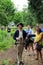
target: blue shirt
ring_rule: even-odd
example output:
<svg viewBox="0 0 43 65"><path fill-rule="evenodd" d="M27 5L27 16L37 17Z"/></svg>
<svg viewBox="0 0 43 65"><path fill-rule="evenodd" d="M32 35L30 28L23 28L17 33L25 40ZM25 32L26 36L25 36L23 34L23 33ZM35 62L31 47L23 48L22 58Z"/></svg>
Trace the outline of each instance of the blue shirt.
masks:
<svg viewBox="0 0 43 65"><path fill-rule="evenodd" d="M43 28L41 28L41 32L43 32Z"/></svg>
<svg viewBox="0 0 43 65"><path fill-rule="evenodd" d="M31 29L27 29L26 31L27 35L28 35L32 34L32 30Z"/></svg>

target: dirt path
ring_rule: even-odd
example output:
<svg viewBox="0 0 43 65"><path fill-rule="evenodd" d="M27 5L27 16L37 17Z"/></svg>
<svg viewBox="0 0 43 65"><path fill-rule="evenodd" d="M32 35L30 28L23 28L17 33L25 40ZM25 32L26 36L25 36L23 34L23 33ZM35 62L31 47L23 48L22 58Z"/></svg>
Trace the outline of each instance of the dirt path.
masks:
<svg viewBox="0 0 43 65"><path fill-rule="evenodd" d="M0 61L7 59L11 59L10 60L11 65L13 65L13 64L17 57L17 50L15 46L12 46L10 49L6 50L3 52L1 53L0 51ZM43 65L41 62L40 64L40 60L38 61L35 60L35 57L37 56L28 56L26 51L24 50L23 54L23 58L25 65ZM42 51L43 51L43 50L42 49Z"/></svg>
<svg viewBox="0 0 43 65"><path fill-rule="evenodd" d="M29 56L25 50L24 50L23 54L23 58L25 65L43 65L43 63L41 63L40 59L39 61L35 60L36 56ZM43 51L43 50L42 49L42 51Z"/></svg>
<svg viewBox="0 0 43 65"><path fill-rule="evenodd" d="M3 60L5 60L9 59L11 64L12 65L14 62L17 56L17 51L15 47L16 46L12 46L10 49L3 51L5 52L0 52L0 62Z"/></svg>

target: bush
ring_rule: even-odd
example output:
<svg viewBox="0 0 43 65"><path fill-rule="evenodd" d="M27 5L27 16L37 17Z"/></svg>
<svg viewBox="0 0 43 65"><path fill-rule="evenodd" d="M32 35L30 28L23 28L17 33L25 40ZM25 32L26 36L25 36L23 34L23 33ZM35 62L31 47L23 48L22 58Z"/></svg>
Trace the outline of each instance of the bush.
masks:
<svg viewBox="0 0 43 65"><path fill-rule="evenodd" d="M17 29L17 27L12 27L11 30L11 35L12 37L14 33Z"/></svg>
<svg viewBox="0 0 43 65"><path fill-rule="evenodd" d="M10 48L11 45L14 44L14 41L10 34L6 32L8 31L5 30L0 30L0 50L4 50Z"/></svg>
<svg viewBox="0 0 43 65"><path fill-rule="evenodd" d="M1 63L1 65L10 65L10 64L9 60L3 60Z"/></svg>

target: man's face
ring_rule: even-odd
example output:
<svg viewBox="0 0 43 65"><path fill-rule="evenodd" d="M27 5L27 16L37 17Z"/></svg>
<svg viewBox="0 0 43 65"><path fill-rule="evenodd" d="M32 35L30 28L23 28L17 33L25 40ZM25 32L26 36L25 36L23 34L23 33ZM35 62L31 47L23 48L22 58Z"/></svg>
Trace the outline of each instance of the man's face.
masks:
<svg viewBox="0 0 43 65"><path fill-rule="evenodd" d="M30 28L29 24L27 28L30 29Z"/></svg>
<svg viewBox="0 0 43 65"><path fill-rule="evenodd" d="M23 28L22 25L19 25L18 28L21 29Z"/></svg>

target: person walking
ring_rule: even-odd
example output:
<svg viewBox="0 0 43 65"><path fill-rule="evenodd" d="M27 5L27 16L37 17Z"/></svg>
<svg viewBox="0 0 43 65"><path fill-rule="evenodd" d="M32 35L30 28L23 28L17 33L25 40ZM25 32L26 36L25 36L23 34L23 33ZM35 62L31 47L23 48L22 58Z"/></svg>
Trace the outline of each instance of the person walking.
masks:
<svg viewBox="0 0 43 65"><path fill-rule="evenodd" d="M32 30L30 25L28 25L26 30L27 36L27 38L26 43L27 41L26 46L28 51L27 52L27 53L29 56L32 55L34 56L35 55L34 50L33 43L33 39L34 35L32 34ZM31 48L32 46L32 53L29 53L29 52Z"/></svg>
<svg viewBox="0 0 43 65"><path fill-rule="evenodd" d="M24 45L25 43L24 42L27 35L27 33L23 30L23 26L25 26L21 23L19 23L18 25L17 23L18 30L16 30L16 32L14 34L13 39L17 40L16 41L18 53L18 57L17 55L18 59L17 58L18 62L17 64L19 64L17 65L23 64L22 55L24 49Z"/></svg>

